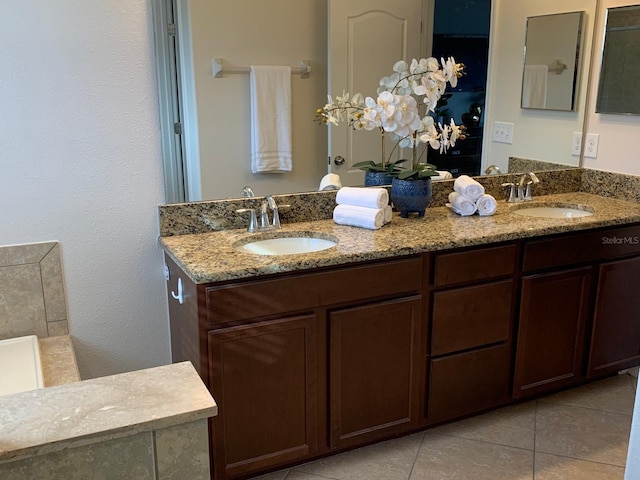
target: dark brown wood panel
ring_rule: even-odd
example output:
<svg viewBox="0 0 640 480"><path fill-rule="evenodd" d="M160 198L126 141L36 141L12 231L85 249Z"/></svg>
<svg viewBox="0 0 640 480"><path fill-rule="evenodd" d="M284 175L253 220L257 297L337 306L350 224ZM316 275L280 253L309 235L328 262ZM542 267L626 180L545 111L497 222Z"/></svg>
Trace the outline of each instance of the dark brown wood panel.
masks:
<svg viewBox="0 0 640 480"><path fill-rule="evenodd" d="M355 445L416 428L418 423L418 388L421 374L424 370L421 343L421 296L414 297L330 312L330 401L331 449Z"/></svg>
<svg viewBox="0 0 640 480"><path fill-rule="evenodd" d="M495 343L507 341L510 336L513 315L512 311L513 281L511 280L470 287L466 287L434 293L433 310L432 344L431 355L436 356Z"/></svg>
<svg viewBox="0 0 640 480"><path fill-rule="evenodd" d="M448 286L482 280L486 280L502 276L510 275L515 271L516 249L515 244L510 244L483 248L478 248L436 255L435 263L434 282L434 287Z"/></svg>
<svg viewBox="0 0 640 480"><path fill-rule="evenodd" d="M316 316L300 316L217 330L209 332L210 378L211 392L219 407L219 415L212 418L213 462L216 478L231 478L244 475L283 463L302 459L315 453L317 446L317 392Z"/></svg>
<svg viewBox="0 0 640 480"><path fill-rule="evenodd" d="M423 261L420 256L409 259L390 261L309 274L289 275L268 280L207 288L207 301L208 323L212 325L314 308L319 306L336 304L420 291L422 284L422 269Z"/></svg>
<svg viewBox="0 0 640 480"><path fill-rule="evenodd" d="M588 312L591 270L591 266L572 270L523 277L522 284L519 327L516 354L516 362L514 382L514 399L550 391L573 384L580 380L583 361L585 334L584 329Z"/></svg>
<svg viewBox="0 0 640 480"><path fill-rule="evenodd" d="M435 423L440 422L505 404L510 400L509 383L511 371L511 344L503 344L497 346L476 350L470 352L442 357L431 362L430 385L428 407L428 415L429 423Z"/></svg>
<svg viewBox="0 0 640 480"><path fill-rule="evenodd" d="M525 245L523 259L523 271L528 272L536 270L596 261L603 259L611 259L622 256L640 253L640 225L591 231L528 241Z"/></svg>
<svg viewBox="0 0 640 480"><path fill-rule="evenodd" d="M167 291L170 327L171 353L173 363L185 361L190 361L208 386L208 359L205 344L203 349L199 330L198 313L198 285L194 284L178 266L174 263L172 259L165 255L165 264L169 270L169 278L167 282ZM182 280L184 303L180 304L178 300L172 297L172 292L178 294L178 279Z"/></svg>
<svg viewBox="0 0 640 480"><path fill-rule="evenodd" d="M599 276L592 333L588 373L589 377L601 376L640 364L640 292L638 288L640 281L640 256L629 259L602 264L599 268Z"/></svg>

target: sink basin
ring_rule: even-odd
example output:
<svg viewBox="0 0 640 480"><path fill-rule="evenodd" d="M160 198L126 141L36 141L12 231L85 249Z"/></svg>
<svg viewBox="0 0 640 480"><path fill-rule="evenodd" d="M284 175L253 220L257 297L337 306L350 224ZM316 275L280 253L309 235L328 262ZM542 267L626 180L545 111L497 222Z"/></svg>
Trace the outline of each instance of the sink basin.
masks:
<svg viewBox="0 0 640 480"><path fill-rule="evenodd" d="M295 236L259 239L245 243L244 242L234 245L235 249L243 253L248 253L262 255L283 255L311 253L328 249L337 245L337 241L319 237Z"/></svg>
<svg viewBox="0 0 640 480"><path fill-rule="evenodd" d="M518 215L542 218L576 218L589 216L593 215L593 212L579 208L566 206L538 206L540 207L520 208L513 212Z"/></svg>

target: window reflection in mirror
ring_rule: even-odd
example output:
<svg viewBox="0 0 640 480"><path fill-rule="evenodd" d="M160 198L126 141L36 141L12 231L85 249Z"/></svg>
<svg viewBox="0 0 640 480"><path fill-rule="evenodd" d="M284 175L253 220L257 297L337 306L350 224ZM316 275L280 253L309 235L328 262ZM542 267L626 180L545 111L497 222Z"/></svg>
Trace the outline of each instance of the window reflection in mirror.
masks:
<svg viewBox="0 0 640 480"><path fill-rule="evenodd" d="M640 114L640 92L637 87L637 82L640 77L640 5L623 7L609 8L607 14L605 36L596 108L596 113L633 114Z"/></svg>
<svg viewBox="0 0 640 480"><path fill-rule="evenodd" d="M521 108L569 111L575 111L581 44L581 37L584 11L558 14L528 17L525 44L525 58L523 75Z"/></svg>

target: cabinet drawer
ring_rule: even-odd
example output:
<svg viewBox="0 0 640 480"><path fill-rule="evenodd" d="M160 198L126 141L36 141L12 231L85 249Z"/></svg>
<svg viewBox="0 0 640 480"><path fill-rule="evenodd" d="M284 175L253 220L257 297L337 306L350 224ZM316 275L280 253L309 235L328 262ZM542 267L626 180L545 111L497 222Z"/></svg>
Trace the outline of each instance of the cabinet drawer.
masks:
<svg viewBox="0 0 640 480"><path fill-rule="evenodd" d="M486 285L482 285L438 292L434 293L433 312L432 355L436 356L508 340L511 329L513 281L507 280Z"/></svg>
<svg viewBox="0 0 640 480"><path fill-rule="evenodd" d="M211 325L298 311L347 302L354 302L365 299L380 298L397 294L417 292L421 289L422 267L422 257L413 258L339 269L319 273L291 275L268 280L212 287L206 288L207 323Z"/></svg>
<svg viewBox="0 0 640 480"><path fill-rule="evenodd" d="M436 255L435 264L434 285L437 287L458 284L513 274L515 268L516 248L514 244L498 246Z"/></svg>
<svg viewBox="0 0 640 480"><path fill-rule="evenodd" d="M640 224L626 227L592 231L551 238L530 241L525 244L523 259L523 271L526 272L535 270L594 261L606 258L611 258L640 253Z"/></svg>
<svg viewBox="0 0 640 480"><path fill-rule="evenodd" d="M462 354L452 355L431 361L431 371L428 407L428 421L432 423L446 420L477 412L506 403L510 400L509 389L511 349L509 343L494 347L491 347Z"/></svg>

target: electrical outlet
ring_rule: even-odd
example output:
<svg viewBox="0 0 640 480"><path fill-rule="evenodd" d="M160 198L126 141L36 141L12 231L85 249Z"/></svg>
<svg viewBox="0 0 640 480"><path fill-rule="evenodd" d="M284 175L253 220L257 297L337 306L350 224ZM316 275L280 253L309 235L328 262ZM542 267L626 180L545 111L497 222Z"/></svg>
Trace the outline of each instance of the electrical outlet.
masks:
<svg viewBox="0 0 640 480"><path fill-rule="evenodd" d="M586 137L585 146L584 156L590 158L597 158L598 147L599 139L599 134L588 133Z"/></svg>
<svg viewBox="0 0 640 480"><path fill-rule="evenodd" d="M571 155L578 156L580 155L582 140L582 133L580 132L573 132L573 136L571 150Z"/></svg>
<svg viewBox="0 0 640 480"><path fill-rule="evenodd" d="M495 142L510 144L514 143L513 142L513 133L514 123L502 122L495 121L493 127L492 140Z"/></svg>

